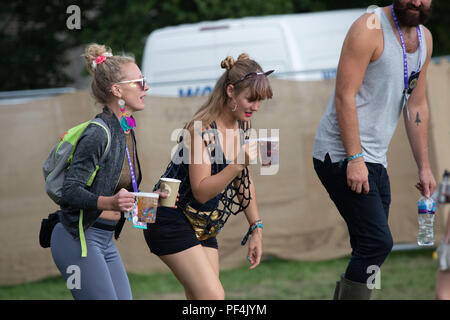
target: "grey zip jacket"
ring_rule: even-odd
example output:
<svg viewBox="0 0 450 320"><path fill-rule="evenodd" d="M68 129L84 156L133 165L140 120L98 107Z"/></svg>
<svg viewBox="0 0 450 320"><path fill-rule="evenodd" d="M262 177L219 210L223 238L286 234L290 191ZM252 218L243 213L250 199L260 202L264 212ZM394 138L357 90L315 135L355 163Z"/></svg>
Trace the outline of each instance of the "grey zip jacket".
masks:
<svg viewBox="0 0 450 320"><path fill-rule="evenodd" d="M99 196L112 196L119 181L126 154L126 137L117 118L110 109L105 106L102 113L95 116L100 118L106 123L110 130L111 138L109 151L103 163L98 163L108 145L108 136L104 129L97 125L90 123L80 138L64 181L62 192L62 203L59 218L64 227L75 239L79 238L79 225L80 209L84 210L82 223L84 231L94 224L102 211L97 209L97 201ZM115 229L115 239L118 239L125 220L122 212L121 218ZM99 169L90 188L86 186L91 174L95 171L97 164ZM142 175L136 148L136 157L137 167L139 171L137 185L140 185ZM131 131L133 139L136 147L135 132Z"/></svg>

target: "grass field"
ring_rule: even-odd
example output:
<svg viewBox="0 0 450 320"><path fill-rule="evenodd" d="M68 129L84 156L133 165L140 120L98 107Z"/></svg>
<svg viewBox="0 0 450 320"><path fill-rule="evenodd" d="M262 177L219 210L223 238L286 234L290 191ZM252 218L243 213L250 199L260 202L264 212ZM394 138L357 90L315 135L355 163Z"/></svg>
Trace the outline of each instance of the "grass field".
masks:
<svg viewBox="0 0 450 320"><path fill-rule="evenodd" d="M316 262L303 262L274 259L265 259L261 265L252 271L248 271L248 264L232 270L222 271L220 277L226 293L226 298L232 300L304 300L331 299L334 289L334 285L340 274L344 272L349 258L345 257L339 259ZM401 300L416 299L421 300L434 299L434 292L437 267L437 261L432 259L433 250L420 250L414 251L392 252L381 269L380 289L373 292L372 299L383 300L397 299ZM184 299L184 292L182 287L171 273L158 273L150 275L134 274L128 274L134 299L159 300L175 300ZM6 286L0 287L0 299L73 299L61 277L54 277L39 281L15 286Z"/></svg>

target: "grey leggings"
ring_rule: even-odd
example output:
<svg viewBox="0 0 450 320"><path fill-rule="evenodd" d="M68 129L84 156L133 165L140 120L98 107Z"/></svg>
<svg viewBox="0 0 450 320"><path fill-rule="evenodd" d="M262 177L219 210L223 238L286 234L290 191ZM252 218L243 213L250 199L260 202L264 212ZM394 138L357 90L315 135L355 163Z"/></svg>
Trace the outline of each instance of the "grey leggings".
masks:
<svg viewBox="0 0 450 320"><path fill-rule="evenodd" d="M107 300L131 300L132 296L128 278L120 256L113 239L113 235L114 231L108 231L91 227L85 231L85 235L87 248L87 257L82 258L80 243L79 239L74 239L65 229L61 223L58 223L53 230L51 238L51 250L54 261L66 282L74 298L78 300L92 300L96 299Z"/></svg>

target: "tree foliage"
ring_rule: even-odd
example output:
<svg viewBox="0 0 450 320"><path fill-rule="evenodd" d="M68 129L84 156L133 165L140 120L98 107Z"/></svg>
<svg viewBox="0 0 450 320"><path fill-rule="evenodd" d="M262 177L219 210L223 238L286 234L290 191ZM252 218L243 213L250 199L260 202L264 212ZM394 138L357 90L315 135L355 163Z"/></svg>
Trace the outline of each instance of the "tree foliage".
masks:
<svg viewBox="0 0 450 320"><path fill-rule="evenodd" d="M78 43L77 38L67 33L66 22L67 17L66 10L71 1L36 1L17 0L13 1L2 1L0 15L0 55L2 59L2 65L0 69L0 75L1 79L0 90L16 90L58 87L70 82L70 77L61 71L68 63L65 57L65 52Z"/></svg>
<svg viewBox="0 0 450 320"><path fill-rule="evenodd" d="M327 0L148 0L130 0L126 1L110 0L82 0L78 1L58 0L36 1L15 0L2 3L0 14L0 53L4 60L0 73L3 80L0 85L0 90L8 90L46 88L70 85L71 77L62 71L67 62L66 51L74 47L94 42L107 44L116 52L133 53L140 65L146 38L153 30L167 26L210 20L255 16L353 8L364 8L374 4L381 6L388 5L392 1L380 0L349 0L345 1ZM446 16L450 13L450 1L434 0L434 15L428 26L434 35L434 55L450 54L450 38ZM66 12L68 5L77 4L81 10L81 29L68 30L66 23L69 16Z"/></svg>

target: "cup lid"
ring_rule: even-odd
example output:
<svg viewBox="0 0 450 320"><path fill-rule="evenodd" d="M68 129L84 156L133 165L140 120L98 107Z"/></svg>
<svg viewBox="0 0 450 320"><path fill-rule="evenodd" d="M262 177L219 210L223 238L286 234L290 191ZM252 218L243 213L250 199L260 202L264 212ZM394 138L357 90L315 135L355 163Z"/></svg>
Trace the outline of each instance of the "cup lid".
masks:
<svg viewBox="0 0 450 320"><path fill-rule="evenodd" d="M161 178L159 179L166 182L170 182L181 183L181 180L170 178Z"/></svg>
<svg viewBox="0 0 450 320"><path fill-rule="evenodd" d="M279 141L279 137L267 137L263 138L253 138L247 139L246 138L245 143L252 142L263 142L268 141L273 142L277 142Z"/></svg>
<svg viewBox="0 0 450 320"><path fill-rule="evenodd" d="M157 193L148 193L142 192L134 193L134 192L132 193L136 196L149 197L155 198L159 198L159 194Z"/></svg>

